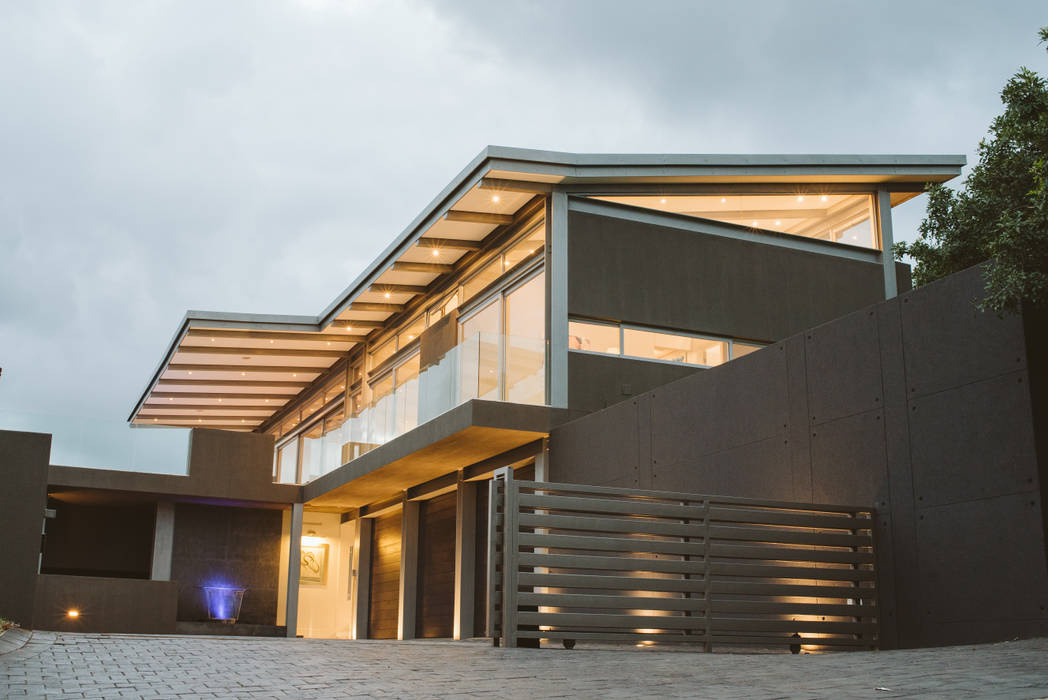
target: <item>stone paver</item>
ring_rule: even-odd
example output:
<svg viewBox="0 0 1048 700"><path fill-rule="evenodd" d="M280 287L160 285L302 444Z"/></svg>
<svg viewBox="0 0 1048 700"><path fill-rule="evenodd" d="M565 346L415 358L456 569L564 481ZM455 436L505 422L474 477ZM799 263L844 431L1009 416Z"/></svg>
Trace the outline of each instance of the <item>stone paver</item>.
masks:
<svg viewBox="0 0 1048 700"><path fill-rule="evenodd" d="M877 698L921 697L1048 698L1048 639L922 650L840 653L823 655L753 654L706 654L692 651L604 648L497 649L480 642L400 642L75 634L35 632L23 648L0 656L0 697L91 698L252 698L332 698L361 697L458 698L499 697L532 699L558 697L589 698L683 697L692 698Z"/></svg>

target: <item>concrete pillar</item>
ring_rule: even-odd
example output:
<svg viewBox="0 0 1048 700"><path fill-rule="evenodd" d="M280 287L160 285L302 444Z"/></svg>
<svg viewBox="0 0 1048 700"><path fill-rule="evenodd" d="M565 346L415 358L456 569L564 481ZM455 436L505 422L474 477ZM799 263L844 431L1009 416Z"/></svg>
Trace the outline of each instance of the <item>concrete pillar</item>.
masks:
<svg viewBox="0 0 1048 700"><path fill-rule="evenodd" d="M151 575L151 579L157 581L170 581L173 549L175 508L173 503L169 501L157 502L156 510Z"/></svg>
<svg viewBox="0 0 1048 700"><path fill-rule="evenodd" d="M885 299L896 297L898 289L893 248L894 244L891 209L890 192L883 190L878 190L876 197L877 219L882 249L882 262L884 275L885 293Z"/></svg>
<svg viewBox="0 0 1048 700"><path fill-rule="evenodd" d="M370 596L370 584L373 530L374 520L370 518L359 519L355 537L356 567L353 572L353 584L354 588L353 605L352 639L368 639Z"/></svg>
<svg viewBox="0 0 1048 700"><path fill-rule="evenodd" d="M536 454L534 463L535 469L535 481L540 482L550 481L549 466L549 442L548 438L543 438L540 451Z"/></svg>
<svg viewBox="0 0 1048 700"><path fill-rule="evenodd" d="M549 239L546 263L549 353L548 374L548 398L550 406L564 408L568 406L568 209L567 193L555 190L551 195L550 218L548 225Z"/></svg>
<svg viewBox="0 0 1048 700"><path fill-rule="evenodd" d="M398 626L398 640L414 639L416 628L418 564L419 522L420 503L416 501L405 500L403 504L399 599Z"/></svg>
<svg viewBox="0 0 1048 700"><path fill-rule="evenodd" d="M474 633L475 576L476 568L476 528L478 484L462 480L462 470L458 475L459 480L456 497L455 565L453 638L457 640L471 638Z"/></svg>
<svg viewBox="0 0 1048 700"><path fill-rule="evenodd" d="M293 638L297 636L297 629L301 551L302 526L304 507L302 503L296 503L292 505L290 525L288 571L286 605L286 637Z"/></svg>

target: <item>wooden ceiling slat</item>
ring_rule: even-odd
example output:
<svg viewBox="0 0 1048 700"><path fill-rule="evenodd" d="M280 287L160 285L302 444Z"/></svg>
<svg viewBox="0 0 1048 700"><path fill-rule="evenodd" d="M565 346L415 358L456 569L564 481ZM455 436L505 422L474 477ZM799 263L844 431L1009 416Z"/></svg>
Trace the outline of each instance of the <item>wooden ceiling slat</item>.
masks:
<svg viewBox="0 0 1048 700"><path fill-rule="evenodd" d="M403 311L406 305L401 304L364 302L352 302L350 305L350 310L383 312L396 313Z"/></svg>
<svg viewBox="0 0 1048 700"><path fill-rule="evenodd" d="M247 405L231 403L207 404L182 404L167 400L156 403L147 403L142 406L140 413L149 410L167 410L171 409L186 410L211 410L215 409L234 410L245 410L265 412L267 413L258 417L264 418L282 406L274 404L268 405Z"/></svg>
<svg viewBox="0 0 1048 700"><path fill-rule="evenodd" d="M444 219L448 221L485 224L504 225L512 224L515 218L511 215L476 211L454 210L450 210L444 215Z"/></svg>
<svg viewBox="0 0 1048 700"><path fill-rule="evenodd" d="M334 328L369 329L380 329L384 327L385 323L381 321L350 319L339 319L333 321L330 325Z"/></svg>
<svg viewBox="0 0 1048 700"><path fill-rule="evenodd" d="M395 262L392 266L392 271L413 272L424 272L438 274L442 274L449 273L454 271L454 266L449 264L410 262Z"/></svg>
<svg viewBox="0 0 1048 700"><path fill-rule="evenodd" d="M186 336L196 338L215 338L239 340L243 339L285 341L304 341L317 342L321 341L345 343L350 342L362 342L366 336L356 336L347 334L325 333L315 333L288 331L242 331L221 329L193 328L187 332Z"/></svg>
<svg viewBox="0 0 1048 700"><path fill-rule="evenodd" d="M155 391L150 394L150 398L165 399L171 398L178 399L243 399L279 401L286 401L295 398L296 394L272 394L250 393L210 392L171 392Z"/></svg>
<svg viewBox="0 0 1048 700"><path fill-rule="evenodd" d="M233 364L225 365L172 363L168 365L167 370L174 371L228 372L255 373L267 373L290 374L294 373L305 374L320 374L327 371L328 367L299 367L251 365L237 365Z"/></svg>
<svg viewBox="0 0 1048 700"><path fill-rule="evenodd" d="M261 348L239 348L204 346L188 346L182 345L177 350L177 354L200 355L258 356L291 357L340 358L347 356L347 351L336 350Z"/></svg>
<svg viewBox="0 0 1048 700"><path fill-rule="evenodd" d="M370 286L369 291L377 293L396 293L419 294L427 293L428 287L415 285L391 284L385 284L377 283Z"/></svg>
<svg viewBox="0 0 1048 700"><path fill-rule="evenodd" d="M420 238L416 243L417 247L427 249L446 249L469 250L469 251L478 250L482 247L483 241L477 241L456 239L436 238Z"/></svg>
<svg viewBox="0 0 1048 700"><path fill-rule="evenodd" d="M205 378L191 379L160 378L157 384L157 388L163 388L163 386L189 386L196 387L215 386L241 388L265 388L278 389L282 388L301 389L310 385L311 381L285 381L277 380L267 381ZM295 395L286 395L290 399Z"/></svg>
<svg viewBox="0 0 1048 700"><path fill-rule="evenodd" d="M158 421L171 420L196 421L200 419L207 420L223 420L238 421L243 420L248 422L244 424L257 423L265 420L266 416L232 415L190 415L168 414L143 414L140 412L138 416L140 418L157 419Z"/></svg>

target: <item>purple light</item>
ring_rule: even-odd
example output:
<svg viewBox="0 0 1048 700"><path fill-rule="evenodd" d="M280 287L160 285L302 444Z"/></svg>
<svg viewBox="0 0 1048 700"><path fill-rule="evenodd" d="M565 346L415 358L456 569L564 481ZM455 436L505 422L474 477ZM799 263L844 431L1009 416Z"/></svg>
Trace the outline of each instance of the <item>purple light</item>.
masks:
<svg viewBox="0 0 1048 700"><path fill-rule="evenodd" d="M226 586L204 586L205 599L210 619L233 624L238 619L245 589Z"/></svg>

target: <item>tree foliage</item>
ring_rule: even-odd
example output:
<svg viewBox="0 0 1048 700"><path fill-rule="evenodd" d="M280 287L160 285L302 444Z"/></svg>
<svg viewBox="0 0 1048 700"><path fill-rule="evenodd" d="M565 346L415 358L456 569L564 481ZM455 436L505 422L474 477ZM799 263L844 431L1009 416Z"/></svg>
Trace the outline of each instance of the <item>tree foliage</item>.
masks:
<svg viewBox="0 0 1048 700"><path fill-rule="evenodd" d="M915 260L914 279L919 286L989 259L985 272L986 294L979 307L1003 313L1017 310L1023 302L1041 305L1048 301L1048 84L1039 74L1022 67L1006 84L1000 95L1006 110L992 122L988 135L978 146L979 160L957 193L941 184L930 185L926 219L921 223L917 240L910 244L900 243L895 246L896 257L909 255ZM1042 42L1048 41L1048 26L1039 30Z"/></svg>

